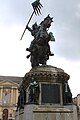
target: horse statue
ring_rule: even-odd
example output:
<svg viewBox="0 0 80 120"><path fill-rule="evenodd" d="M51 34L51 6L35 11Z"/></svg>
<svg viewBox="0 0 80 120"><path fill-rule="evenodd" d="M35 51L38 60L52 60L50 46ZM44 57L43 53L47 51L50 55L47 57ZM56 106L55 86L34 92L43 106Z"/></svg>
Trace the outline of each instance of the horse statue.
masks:
<svg viewBox="0 0 80 120"><path fill-rule="evenodd" d="M49 15L45 18L44 19L38 26L37 23L33 24L32 27L33 28L31 28L27 26L26 25L26 29L28 29L31 33L31 34L34 38L30 45L30 47L26 49L26 50L30 52L30 54L26 57L29 58L30 56L31 66L34 67L41 65L39 64L46 65L46 63L49 58L49 56L53 56L55 54L51 53L50 48L49 41L55 41L55 39L52 32L49 32L48 34L48 30L50 27L52 22L54 21L52 19Z"/></svg>

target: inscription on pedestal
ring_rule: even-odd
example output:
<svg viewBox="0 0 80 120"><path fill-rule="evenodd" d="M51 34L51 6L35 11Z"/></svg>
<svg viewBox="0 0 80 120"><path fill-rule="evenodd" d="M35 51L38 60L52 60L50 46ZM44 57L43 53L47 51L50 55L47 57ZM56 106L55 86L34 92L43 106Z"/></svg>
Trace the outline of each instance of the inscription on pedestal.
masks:
<svg viewBox="0 0 80 120"><path fill-rule="evenodd" d="M60 104L60 85L58 84L41 84L41 102L44 103L51 103Z"/></svg>

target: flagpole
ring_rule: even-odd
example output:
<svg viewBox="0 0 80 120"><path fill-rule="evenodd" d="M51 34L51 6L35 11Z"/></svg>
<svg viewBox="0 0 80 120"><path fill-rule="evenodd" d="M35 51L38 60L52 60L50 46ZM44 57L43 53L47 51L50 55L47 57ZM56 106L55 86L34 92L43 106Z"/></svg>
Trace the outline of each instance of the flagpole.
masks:
<svg viewBox="0 0 80 120"><path fill-rule="evenodd" d="M27 24L27 25L25 25L28 26L28 23L29 24L31 19L33 16L35 12L35 11L34 9L33 13L32 13L30 18ZM20 39L21 41L26 30L26 28L27 27L25 27L25 28L21 37Z"/></svg>
<svg viewBox="0 0 80 120"><path fill-rule="evenodd" d="M33 17L34 13L37 15L38 13L38 15L42 13L40 11L41 7L43 7L41 3L40 4L40 0L36 0L36 1L32 3L32 4L34 11L33 11L29 20L24 30L20 39L21 41L26 30L26 28L30 22L32 17Z"/></svg>

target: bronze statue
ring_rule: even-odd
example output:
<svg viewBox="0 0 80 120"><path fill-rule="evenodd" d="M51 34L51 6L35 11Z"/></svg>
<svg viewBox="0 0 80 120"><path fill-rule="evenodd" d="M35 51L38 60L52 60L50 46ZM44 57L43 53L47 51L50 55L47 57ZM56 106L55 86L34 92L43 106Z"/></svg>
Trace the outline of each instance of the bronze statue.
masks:
<svg viewBox="0 0 80 120"><path fill-rule="evenodd" d="M70 88L68 84L68 81L65 81L63 87L63 103L64 105L71 104L72 104L72 94Z"/></svg>
<svg viewBox="0 0 80 120"><path fill-rule="evenodd" d="M25 91L24 87L22 87L19 92L18 100L17 104L17 108L16 110L17 112L19 108L20 111L21 107L23 110L25 103L26 105L26 89Z"/></svg>
<svg viewBox="0 0 80 120"><path fill-rule="evenodd" d="M31 66L34 67L41 65L39 64L46 65L46 63L49 58L49 56L53 56L55 54L51 53L50 48L49 41L55 41L55 39L52 32L48 33L48 29L50 28L52 21L53 23L53 18L49 17L51 16L49 15L45 18L44 19L38 26L37 23L35 23L31 26L33 27L31 28L28 26L31 19L34 13L37 15L41 14L40 8L41 9L43 7L41 3L40 4L40 0L36 0L36 1L32 3L32 6L34 10L25 28L20 40L22 40L24 34L27 28L31 33L31 34L34 38L30 45L30 47L26 49L26 50L30 52L30 54L26 57L29 58L30 56Z"/></svg>
<svg viewBox="0 0 80 120"><path fill-rule="evenodd" d="M26 50L30 52L30 53L27 57L27 58L32 57L30 58L31 64L31 66L34 67L39 66L39 64L46 65L46 63L49 58L49 56L51 56L55 54L51 53L50 48L49 41L55 41L55 39L52 33L53 32L48 33L48 30L51 25L52 21L53 23L52 19L54 19L49 16L51 15L49 15L45 18L44 19L38 26L37 23L33 24L32 29L27 26L26 25L26 29L28 29L31 33L32 36L34 36L34 39L31 43L30 47L26 49Z"/></svg>
<svg viewBox="0 0 80 120"><path fill-rule="evenodd" d="M39 94L40 92L39 85L33 77L32 79L29 86L29 94L28 101L29 103L33 103L38 104L39 100Z"/></svg>

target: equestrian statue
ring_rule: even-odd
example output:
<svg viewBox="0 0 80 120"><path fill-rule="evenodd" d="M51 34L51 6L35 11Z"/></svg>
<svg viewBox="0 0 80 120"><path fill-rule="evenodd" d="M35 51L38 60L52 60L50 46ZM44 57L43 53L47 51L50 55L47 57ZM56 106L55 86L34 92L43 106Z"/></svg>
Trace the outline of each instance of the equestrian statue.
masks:
<svg viewBox="0 0 80 120"><path fill-rule="evenodd" d="M45 17L43 21L41 21L41 22L38 26L37 22L34 23L31 28L28 26L29 23L34 13L37 15L41 14L40 10L41 8L42 7L43 7L41 3L40 4L40 0L36 0L36 1L32 3L33 8L34 10L28 22L22 35L21 38L21 40L23 36L26 30L26 29L30 31L32 36L35 38L32 40L29 48L27 48L25 49L31 53L28 55L27 56L28 59L30 56L30 60L32 68L40 65L46 65L47 61L49 58L49 56L53 56L54 55L51 51L50 48L49 41L55 41L55 39L52 32L48 32L49 28L50 28L51 24L53 21L53 17L50 17L49 13L48 16L46 18Z"/></svg>

